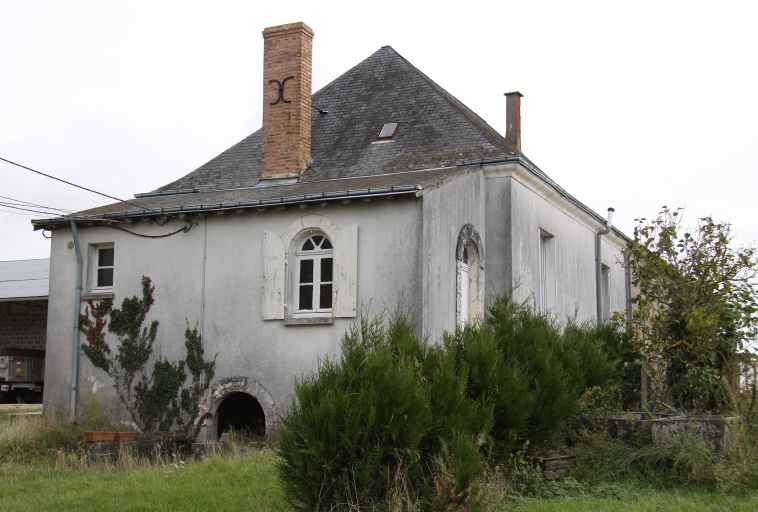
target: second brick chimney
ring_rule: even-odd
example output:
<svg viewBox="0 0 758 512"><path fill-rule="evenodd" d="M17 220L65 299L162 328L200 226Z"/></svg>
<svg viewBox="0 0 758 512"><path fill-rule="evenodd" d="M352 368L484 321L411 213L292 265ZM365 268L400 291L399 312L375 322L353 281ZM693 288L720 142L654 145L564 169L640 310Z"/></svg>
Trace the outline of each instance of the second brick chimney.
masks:
<svg viewBox="0 0 758 512"><path fill-rule="evenodd" d="M514 153L521 153L521 99L523 96L519 91L505 93L507 101L506 108L506 117L507 117L505 138L507 151Z"/></svg>
<svg viewBox="0 0 758 512"><path fill-rule="evenodd" d="M299 22L267 28L263 31L264 45L262 161L261 166L261 179L269 179L298 177L310 163L311 135L311 89L312 45L313 31L304 23Z"/></svg>

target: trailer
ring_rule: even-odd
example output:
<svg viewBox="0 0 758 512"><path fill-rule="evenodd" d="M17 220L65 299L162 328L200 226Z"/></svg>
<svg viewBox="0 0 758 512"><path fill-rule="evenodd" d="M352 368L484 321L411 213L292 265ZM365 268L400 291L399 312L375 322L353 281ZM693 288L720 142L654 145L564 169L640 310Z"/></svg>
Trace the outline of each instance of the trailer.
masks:
<svg viewBox="0 0 758 512"><path fill-rule="evenodd" d="M42 399L44 376L45 350L0 348L0 403L40 403Z"/></svg>

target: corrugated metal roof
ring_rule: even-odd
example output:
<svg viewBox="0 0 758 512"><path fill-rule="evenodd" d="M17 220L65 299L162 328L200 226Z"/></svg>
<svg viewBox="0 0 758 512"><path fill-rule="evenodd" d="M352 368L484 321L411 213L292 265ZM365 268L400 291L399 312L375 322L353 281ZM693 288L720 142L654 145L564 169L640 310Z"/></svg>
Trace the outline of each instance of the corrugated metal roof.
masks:
<svg viewBox="0 0 758 512"><path fill-rule="evenodd" d="M0 261L0 300L21 299L26 299L38 297L47 297L49 289L49 273L50 261L48 257L44 259L36 259L5 261Z"/></svg>

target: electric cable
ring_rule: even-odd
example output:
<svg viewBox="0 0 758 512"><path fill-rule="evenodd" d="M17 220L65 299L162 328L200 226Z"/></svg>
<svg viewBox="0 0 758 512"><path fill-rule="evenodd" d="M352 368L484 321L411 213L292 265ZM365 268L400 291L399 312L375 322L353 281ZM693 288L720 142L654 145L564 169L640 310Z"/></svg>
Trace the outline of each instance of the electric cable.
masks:
<svg viewBox="0 0 758 512"><path fill-rule="evenodd" d="M124 199L111 195L100 192L91 188L86 187L35 169L0 156L0 160L9 164L51 179L104 197L129 204L147 211L153 211L151 209Z"/></svg>
<svg viewBox="0 0 758 512"><path fill-rule="evenodd" d="M120 226L105 226L107 227L125 232L135 236L153 239L157 239L169 237L175 235L179 233L186 233L190 231L195 225L187 220L187 225L183 226L183 227L172 232L158 235L151 235L139 233L130 230Z"/></svg>
<svg viewBox="0 0 758 512"><path fill-rule="evenodd" d="M30 202L7 196L0 195L0 199L4 199L6 200L13 201L21 206L27 206L43 208L44 209L58 211L66 213L73 213L74 210L51 207L40 204Z"/></svg>

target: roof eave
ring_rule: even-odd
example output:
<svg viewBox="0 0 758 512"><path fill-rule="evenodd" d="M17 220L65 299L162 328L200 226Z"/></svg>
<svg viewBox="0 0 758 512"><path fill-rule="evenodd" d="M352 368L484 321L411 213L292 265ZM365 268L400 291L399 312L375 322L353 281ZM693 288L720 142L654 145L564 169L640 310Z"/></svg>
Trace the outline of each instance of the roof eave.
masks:
<svg viewBox="0 0 758 512"><path fill-rule="evenodd" d="M405 185L403 186L380 187L361 189L352 189L336 192L326 192L293 196L285 196L246 202L226 202L210 204L187 205L163 208L152 208L140 210L129 210L122 212L97 215L74 217L62 217L32 220L32 224L35 230L44 229L53 229L67 225L72 221L90 223L98 223L128 219L205 213L295 205L314 203L320 203L333 201L408 195L415 194L421 189L421 185Z"/></svg>
<svg viewBox="0 0 758 512"><path fill-rule="evenodd" d="M602 226L606 226L607 222L604 217L569 193L551 179L535 164L522 153L518 154L514 153L504 157L466 161L462 162L461 166L479 166L510 163L517 163L537 178L553 189L557 193L578 208L596 220ZM615 227L611 225L610 229L614 234L626 242L631 243L632 239Z"/></svg>

